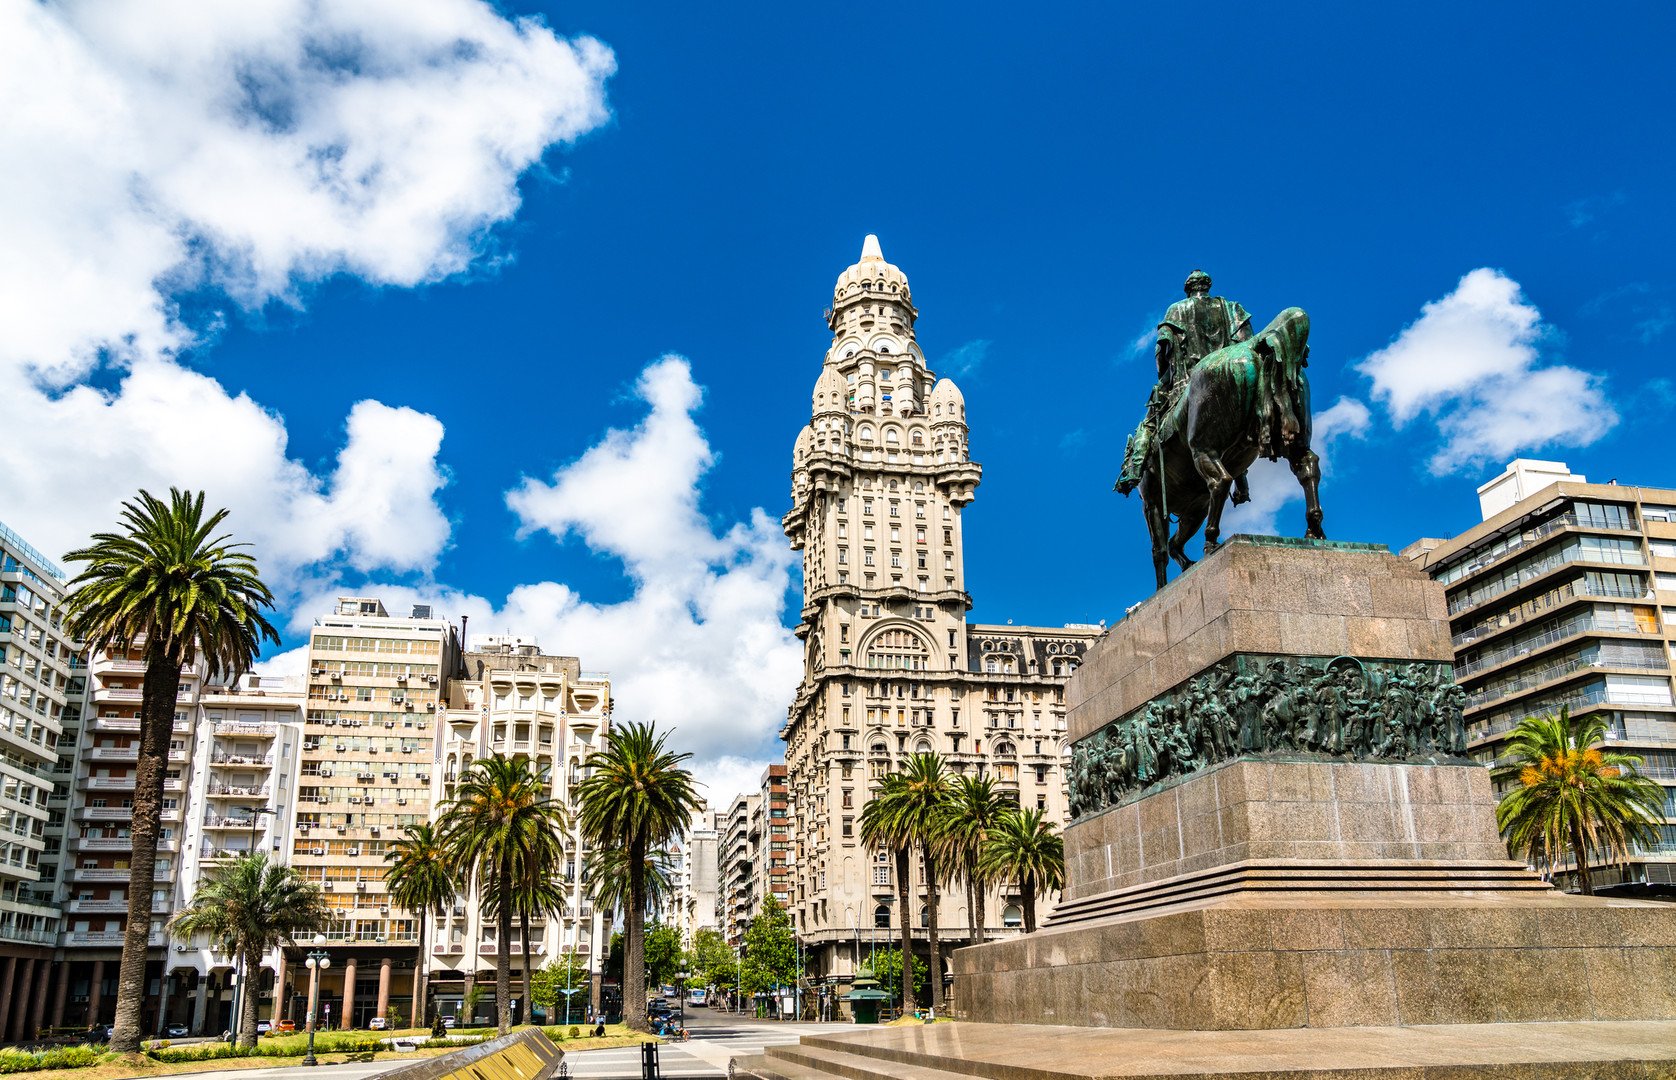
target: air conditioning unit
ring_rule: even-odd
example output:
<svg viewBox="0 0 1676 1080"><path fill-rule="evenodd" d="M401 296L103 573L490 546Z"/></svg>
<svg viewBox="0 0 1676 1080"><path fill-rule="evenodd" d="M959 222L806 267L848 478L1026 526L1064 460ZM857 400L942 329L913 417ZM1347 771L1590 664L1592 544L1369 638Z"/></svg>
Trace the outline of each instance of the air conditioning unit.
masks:
<svg viewBox="0 0 1676 1080"><path fill-rule="evenodd" d="M426 676L426 680L432 687L438 684L438 676L434 674L430 674Z"/></svg>
<svg viewBox="0 0 1676 1080"><path fill-rule="evenodd" d="M345 854L349 856L359 856L361 852L359 846L352 846L345 849ZM364 891L365 886L363 882L357 887Z"/></svg>
<svg viewBox="0 0 1676 1080"><path fill-rule="evenodd" d="M397 682L405 685L408 681L408 674L400 674L396 676Z"/></svg>
<svg viewBox="0 0 1676 1080"><path fill-rule="evenodd" d="M357 882L356 888L358 892L366 892L368 888L367 882ZM359 849L357 848L350 851L351 854L359 854Z"/></svg>
<svg viewBox="0 0 1676 1080"><path fill-rule="evenodd" d="M299 825L299 831L301 835L309 835L310 831L310 826L304 825Z"/></svg>
<svg viewBox="0 0 1676 1080"><path fill-rule="evenodd" d="M388 729L393 729L395 726L395 720L386 720L383 725Z"/></svg>
<svg viewBox="0 0 1676 1080"><path fill-rule="evenodd" d="M327 850L323 847L316 847L311 849L310 854L316 856L324 856Z"/></svg>
<svg viewBox="0 0 1676 1080"><path fill-rule="evenodd" d="M343 678L342 672L332 672L330 678L336 682L341 682Z"/></svg>
<svg viewBox="0 0 1676 1080"><path fill-rule="evenodd" d="M408 754L412 753L414 748L407 746L403 746L401 749L401 753Z"/></svg>
<svg viewBox="0 0 1676 1080"><path fill-rule="evenodd" d="M359 805L361 801L360 797L356 796L349 796L347 802L351 804Z"/></svg>
<svg viewBox="0 0 1676 1080"><path fill-rule="evenodd" d="M376 939L378 943L383 943L387 942L388 938L383 935L379 935Z"/></svg>
<svg viewBox="0 0 1676 1080"><path fill-rule="evenodd" d="M414 703L410 702L406 702L404 705L404 709L407 711L414 711Z"/></svg>
<svg viewBox="0 0 1676 1080"><path fill-rule="evenodd" d="M435 702L427 703L427 712L435 712L437 707Z"/></svg>
<svg viewBox="0 0 1676 1080"><path fill-rule="evenodd" d="M346 744L340 742L340 743L335 744L336 751L341 753L346 751Z"/></svg>
<svg viewBox="0 0 1676 1080"><path fill-rule="evenodd" d="M375 827L370 828L370 832L372 836L377 837L381 835L381 831L380 827Z"/></svg>
<svg viewBox="0 0 1676 1080"><path fill-rule="evenodd" d="M390 915L390 908L387 906L381 906L379 910L382 915Z"/></svg>
<svg viewBox="0 0 1676 1080"><path fill-rule="evenodd" d="M318 774L319 776L329 778L333 776L333 771L329 768L321 768Z"/></svg>
<svg viewBox="0 0 1676 1080"><path fill-rule="evenodd" d="M323 722L325 726L336 726L338 721L334 718L325 718Z"/></svg>
<svg viewBox="0 0 1676 1080"><path fill-rule="evenodd" d="M312 675L317 676L321 676L326 673L326 669L322 667L317 667L312 669Z"/></svg>
<svg viewBox="0 0 1676 1080"><path fill-rule="evenodd" d="M324 881L321 887L324 892L331 892L335 891L335 886L333 882L329 881Z"/></svg>
<svg viewBox="0 0 1676 1080"><path fill-rule="evenodd" d="M404 806L408 804L408 800L405 798L398 798L395 803L399 806Z"/></svg>
<svg viewBox="0 0 1676 1080"><path fill-rule="evenodd" d="M336 830L339 835L345 835L347 831L347 826L339 825Z"/></svg>

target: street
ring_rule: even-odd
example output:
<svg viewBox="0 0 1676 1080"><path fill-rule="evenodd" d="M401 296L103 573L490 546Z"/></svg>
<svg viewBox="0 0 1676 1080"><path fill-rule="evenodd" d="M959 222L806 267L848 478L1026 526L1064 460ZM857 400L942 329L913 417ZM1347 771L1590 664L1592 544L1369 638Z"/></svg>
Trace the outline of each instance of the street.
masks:
<svg viewBox="0 0 1676 1080"><path fill-rule="evenodd" d="M686 1012L686 1023L692 1038L686 1042L668 1042L659 1047L661 1073L668 1078L725 1076L730 1057L759 1053L765 1046L793 1044L804 1034L845 1029L848 1024L778 1023L696 1008ZM193 1073L193 1080L248 1080L254 1076L266 1080L362 1080L410 1063L404 1059L365 1064L344 1064L315 1067L288 1066L270 1069ZM570 1077L588 1079L598 1078L639 1078L641 1065L639 1045L612 1049L566 1053Z"/></svg>
<svg viewBox="0 0 1676 1080"><path fill-rule="evenodd" d="M686 1042L667 1042L659 1048L661 1072L668 1078L726 1076L728 1062L733 1056L759 1053L765 1046L793 1044L803 1035L823 1031L847 1029L848 1025L768 1021L692 1007L686 1011L686 1025L692 1037ZM565 1055L571 1076L585 1080L596 1078L636 1078L640 1076L640 1047L626 1047Z"/></svg>

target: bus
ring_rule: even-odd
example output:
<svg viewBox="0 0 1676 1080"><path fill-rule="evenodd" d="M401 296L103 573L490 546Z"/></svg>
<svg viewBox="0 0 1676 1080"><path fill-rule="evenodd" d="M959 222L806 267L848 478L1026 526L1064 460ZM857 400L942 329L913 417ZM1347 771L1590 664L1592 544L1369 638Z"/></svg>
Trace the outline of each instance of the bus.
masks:
<svg viewBox="0 0 1676 1080"><path fill-rule="evenodd" d="M692 1007L703 1007L707 1006L707 990L704 988L694 988L688 991L688 999L687 1004Z"/></svg>

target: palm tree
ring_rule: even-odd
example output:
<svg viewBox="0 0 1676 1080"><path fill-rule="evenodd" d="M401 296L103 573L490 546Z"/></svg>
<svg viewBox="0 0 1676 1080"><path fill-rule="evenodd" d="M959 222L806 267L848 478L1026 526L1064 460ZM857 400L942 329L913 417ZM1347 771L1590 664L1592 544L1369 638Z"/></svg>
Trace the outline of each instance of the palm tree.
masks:
<svg viewBox="0 0 1676 1080"><path fill-rule="evenodd" d="M567 910L569 898L565 880L552 863L521 857L514 874L515 883L511 893L513 910L518 919L521 948L525 1021L529 1023L530 1011L533 1005L533 956L530 945L530 921L549 915L560 916ZM482 910L485 917L499 917L500 892L491 884L482 896Z"/></svg>
<svg viewBox="0 0 1676 1080"><path fill-rule="evenodd" d="M481 898L511 895L518 883L522 866L563 864L562 836L567 824L564 806L549 796L550 785L523 754L511 757L498 753L477 760L462 774L453 796L443 804L439 820L443 844L453 866L462 879L476 880ZM497 904L496 999L499 1033L506 1034L511 1026L511 952L513 904Z"/></svg>
<svg viewBox="0 0 1676 1080"><path fill-rule="evenodd" d="M258 977L262 956L276 947L296 944L296 938L319 932L329 924L332 914L319 887L304 881L295 869L269 862L265 853L257 852L213 870L199 886L188 907L175 914L168 925L171 933L183 940L206 934L239 960L244 988L238 1024L240 1047L257 1045Z"/></svg>
<svg viewBox="0 0 1676 1080"><path fill-rule="evenodd" d="M940 755L932 752L921 752L910 756L903 772L903 786L897 811L920 848L923 860L926 903L931 1006L934 1012L942 1008L942 971L938 933L938 905L940 884L938 853L943 844L944 810L951 788L951 778L945 770Z"/></svg>
<svg viewBox="0 0 1676 1080"><path fill-rule="evenodd" d="M1064 858L1063 839L1056 834L1054 826L1039 810L1013 810L1003 814L987 838L979 862L979 870L991 880L1015 879L1020 887L1026 934L1036 930L1036 901L1039 889L1060 890L1064 881Z"/></svg>
<svg viewBox="0 0 1676 1080"><path fill-rule="evenodd" d="M983 944L985 937L985 894L989 881L978 865L988 833L1013 803L996 790L994 781L988 777L961 775L954 778L943 813L943 858L951 870L957 869L967 891L968 912L974 944Z"/></svg>
<svg viewBox="0 0 1676 1080"><path fill-rule="evenodd" d="M609 746L590 755L585 764L590 773L577 788L582 829L596 853L616 847L625 855L628 887L625 905L623 999L625 1020L632 1029L647 1030L644 960L644 925L647 869L652 853L663 848L685 828L693 813L702 807L689 771L680 766L691 754L669 752L665 747L667 736L658 734L654 725L630 724L613 733Z"/></svg>
<svg viewBox="0 0 1676 1080"><path fill-rule="evenodd" d="M903 797L904 777L896 772L882 779L863 808L860 817L860 835L864 843L872 850L890 852L894 860L900 922L902 957L912 957L910 853L914 838L897 812ZM903 1013L911 1012L915 1007L913 980L905 977L902 981Z"/></svg>
<svg viewBox="0 0 1676 1080"><path fill-rule="evenodd" d="M1665 795L1662 787L1639 772L1642 757L1597 749L1606 736L1606 723L1597 713L1574 721L1564 706L1557 716L1526 717L1512 732L1507 754L1495 772L1497 779L1517 778L1518 782L1498 803L1497 820L1511 852L1532 861L1557 859L1567 852L1574 859L1581 893L1591 895L1590 852L1597 852L1604 860L1626 860L1633 845L1649 845L1658 842Z"/></svg>
<svg viewBox="0 0 1676 1080"><path fill-rule="evenodd" d="M225 534L215 534L228 513L224 509L205 515L204 496L172 489L168 503L142 490L134 500L123 504L120 520L126 531L95 534L89 547L66 554L66 562L85 564L66 597L68 630L92 649L116 656L139 649L145 666L130 837L133 845L129 865L134 882L151 882L154 871L168 748L183 666L201 658L214 670L233 677L245 672L255 660L264 639L277 642L278 636L261 611L272 606L272 594L260 579L255 559ZM130 888L111 1049L129 1053L139 1050L152 905L151 887Z"/></svg>
<svg viewBox="0 0 1676 1080"><path fill-rule="evenodd" d="M630 885L629 861L626 850L618 848L601 848L590 852L585 863L584 876L589 885L589 894L596 908L608 913L627 910ZM673 891L671 875L674 865L673 856L667 849L649 852L644 864L644 913L650 915Z"/></svg>
<svg viewBox="0 0 1676 1080"><path fill-rule="evenodd" d="M415 914L419 924L419 955L413 982L412 1022L419 1027L428 1022L426 999L427 955L425 941L425 929L430 916L441 917L460 892L460 884L440 835L432 824L421 823L406 827L405 837L392 843L384 858L391 864L386 873L387 891L395 904Z"/></svg>

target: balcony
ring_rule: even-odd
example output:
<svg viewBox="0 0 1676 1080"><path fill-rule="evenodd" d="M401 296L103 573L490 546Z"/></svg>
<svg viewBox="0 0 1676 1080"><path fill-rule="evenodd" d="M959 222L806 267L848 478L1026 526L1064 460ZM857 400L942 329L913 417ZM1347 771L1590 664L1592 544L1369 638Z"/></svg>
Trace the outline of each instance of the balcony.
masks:
<svg viewBox="0 0 1676 1080"><path fill-rule="evenodd" d="M210 766L217 768L244 768L271 769L273 765L271 757L259 757L248 755L226 754L213 754L210 760Z"/></svg>
<svg viewBox="0 0 1676 1080"><path fill-rule="evenodd" d="M131 820L133 816L133 811L131 807L102 807L84 806L76 809L72 815L75 820L86 821L122 821Z"/></svg>
<svg viewBox="0 0 1676 1080"><path fill-rule="evenodd" d="M133 847L132 837L70 837L67 843L69 849L73 851L101 851L124 852L131 851ZM156 849L161 852L172 852L178 850L178 842L172 839L164 840L159 839Z"/></svg>
<svg viewBox="0 0 1676 1080"><path fill-rule="evenodd" d="M75 899L64 902L64 911L69 914L127 914L129 902L125 899Z"/></svg>
<svg viewBox="0 0 1676 1080"><path fill-rule="evenodd" d="M71 867L67 872L70 879L78 883L107 882L125 882L131 880L133 875L130 869L113 869L107 868L87 869ZM165 883L173 880L173 870L154 868L153 881Z"/></svg>
<svg viewBox="0 0 1676 1080"><path fill-rule="evenodd" d="M275 738L278 732L276 725L263 723L254 723L230 721L223 721L216 724L213 732L218 736L236 737Z"/></svg>
<svg viewBox="0 0 1676 1080"><path fill-rule="evenodd" d="M110 947L121 948L126 937L123 931L103 931L99 932L73 931L63 934L63 944L67 947ZM166 935L160 932L148 935L148 945L152 947L160 947L167 944Z"/></svg>
<svg viewBox="0 0 1676 1080"><path fill-rule="evenodd" d="M211 798L236 800L257 799L265 800L272 790L266 786L257 787L220 784L211 784L206 791L207 796Z"/></svg>

